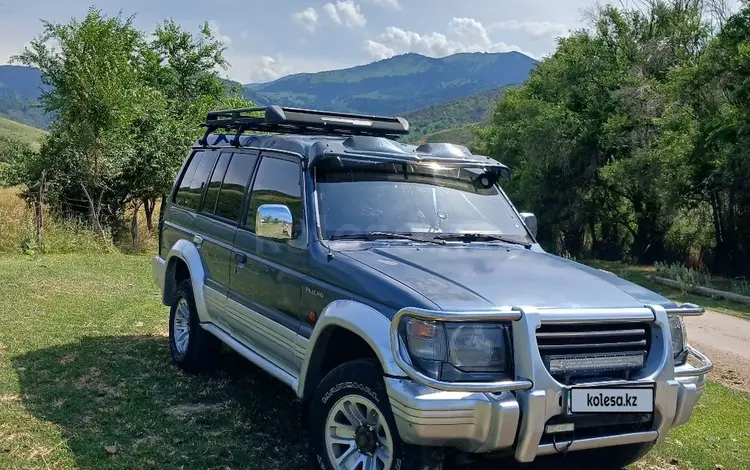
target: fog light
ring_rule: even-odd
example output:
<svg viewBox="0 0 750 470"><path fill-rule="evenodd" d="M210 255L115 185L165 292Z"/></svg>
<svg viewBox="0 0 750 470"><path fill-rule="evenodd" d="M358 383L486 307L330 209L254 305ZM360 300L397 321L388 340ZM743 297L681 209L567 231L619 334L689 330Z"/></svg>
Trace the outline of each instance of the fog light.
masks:
<svg viewBox="0 0 750 470"><path fill-rule="evenodd" d="M546 428L546 434L552 434L570 432L574 431L574 423L565 423L561 424L547 425Z"/></svg>
<svg viewBox="0 0 750 470"><path fill-rule="evenodd" d="M592 371L599 371L618 370L636 368L642 367L644 363L644 356L641 352L637 354L596 356L560 356L549 358L549 369L552 374L559 374Z"/></svg>

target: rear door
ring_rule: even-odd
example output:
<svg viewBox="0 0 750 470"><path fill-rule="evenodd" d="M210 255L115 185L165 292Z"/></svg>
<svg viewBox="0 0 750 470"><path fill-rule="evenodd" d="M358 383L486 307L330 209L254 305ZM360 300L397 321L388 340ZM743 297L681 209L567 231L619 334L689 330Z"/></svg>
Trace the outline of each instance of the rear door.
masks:
<svg viewBox="0 0 750 470"><path fill-rule="evenodd" d="M214 291L208 295L214 295L219 303L212 318L216 324L235 336L239 332L240 324L227 306L226 301L229 291L231 278L234 267L232 263L233 250L232 246L243 209L246 191L258 159L257 152L238 149L234 151L223 151L216 164L203 203L203 207L196 224L203 225L204 238L202 251L205 262L212 272L211 280L206 282L208 290Z"/></svg>
<svg viewBox="0 0 750 470"><path fill-rule="evenodd" d="M301 311L301 295L302 291L301 272L304 268L307 242L302 194L302 173L299 158L280 155L264 151L253 184L245 217L235 237L235 258L228 303L230 309L235 310L244 327L244 335L251 344L273 358L275 362L291 370L298 370L301 360L300 355L295 353L295 338L304 315ZM280 241L255 236L255 221L257 208L263 204L285 204L291 211L293 216L292 239Z"/></svg>
<svg viewBox="0 0 750 470"><path fill-rule="evenodd" d="M195 214L198 208L199 199L194 196L195 191L191 186L198 168L206 151L202 150L196 150L189 156L171 200L167 211L164 216L164 220L162 231L162 252L166 254L179 239L188 239L192 240L195 220Z"/></svg>
<svg viewBox="0 0 750 470"><path fill-rule="evenodd" d="M226 299L229 288L229 260L231 252L231 245L236 229L236 222L223 219L214 215L216 203L227 168L232 155L232 151L213 151L209 156L208 152L203 158L210 158L212 165L206 179L204 193L200 207L195 219L196 245L200 251L205 273L204 295L206 300L206 306L213 321L220 324L226 305Z"/></svg>

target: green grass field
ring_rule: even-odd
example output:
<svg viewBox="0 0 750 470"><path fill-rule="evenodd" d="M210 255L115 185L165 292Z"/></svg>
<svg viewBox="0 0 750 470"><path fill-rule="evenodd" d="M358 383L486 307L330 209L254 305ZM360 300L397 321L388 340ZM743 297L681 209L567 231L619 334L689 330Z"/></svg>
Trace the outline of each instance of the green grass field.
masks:
<svg viewBox="0 0 750 470"><path fill-rule="evenodd" d="M1 117L0 118L0 136L21 141L31 145L33 148L38 149L42 138L47 134L45 131Z"/></svg>
<svg viewBox="0 0 750 470"><path fill-rule="evenodd" d="M653 274L655 268L644 266L635 266L617 262L591 261L584 261L586 264L615 273L619 276L659 293L677 302L684 303L694 303L715 311L745 319L750 320L750 305L746 305L722 299L715 299L683 292L681 290L654 283L646 278L646 275ZM750 468L750 462L747 467Z"/></svg>
<svg viewBox="0 0 750 470"><path fill-rule="evenodd" d="M305 439L299 419L299 405L292 391L233 353L225 352L217 372L188 377L170 364L167 340L167 309L161 305L151 278L150 257L144 256L69 254L34 258L18 255L0 256L0 469L308 469ZM671 432L667 442L656 449L639 468L712 469L719 463L725 470L750 468L750 396L711 383L690 424Z"/></svg>

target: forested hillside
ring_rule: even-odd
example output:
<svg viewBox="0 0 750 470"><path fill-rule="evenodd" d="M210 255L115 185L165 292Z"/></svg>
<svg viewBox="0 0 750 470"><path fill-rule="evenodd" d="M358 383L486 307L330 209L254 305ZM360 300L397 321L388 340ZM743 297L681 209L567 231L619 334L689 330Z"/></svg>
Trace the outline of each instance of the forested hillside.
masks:
<svg viewBox="0 0 750 470"><path fill-rule="evenodd" d="M42 90L41 73L38 69L21 66L9 65L0 65L0 116L25 124L42 129L47 129L52 118L45 114L38 101Z"/></svg>
<svg viewBox="0 0 750 470"><path fill-rule="evenodd" d="M750 4L733 14L724 10L703 8L709 3L696 0L674 0L641 4L631 10L603 7L592 14L593 27L561 40L555 54L541 63L524 86L503 95L482 138L482 148L494 157L514 167L514 180L507 186L519 209L535 211L539 217L540 237L544 244L568 253L610 259L632 258L642 262L679 260L733 275L750 275L750 51Z"/></svg>
<svg viewBox="0 0 750 470"><path fill-rule="evenodd" d="M402 139L406 143L418 143L424 141L431 141L438 136L451 136L452 142L471 146L475 140L475 135L472 129L474 124L481 123L488 119L498 98L503 94L507 87L500 87L473 95L430 107L425 109L405 114L404 117L408 119L410 126L410 133Z"/></svg>

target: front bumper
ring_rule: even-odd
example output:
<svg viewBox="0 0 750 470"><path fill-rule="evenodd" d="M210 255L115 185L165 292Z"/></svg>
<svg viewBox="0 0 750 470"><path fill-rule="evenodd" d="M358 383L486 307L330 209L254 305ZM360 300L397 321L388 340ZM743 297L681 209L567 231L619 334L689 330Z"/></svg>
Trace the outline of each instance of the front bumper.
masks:
<svg viewBox="0 0 750 470"><path fill-rule="evenodd" d="M386 385L399 434L405 442L416 445L453 447L468 453L513 452L518 462L529 462L542 455L621 445L664 441L669 429L687 422L705 387L706 375L712 368L710 360L696 350L688 349L699 365L695 366L688 364L675 368L671 359L671 342L665 340L642 375L630 381L606 382L591 385L654 386L655 398L653 418L650 425L635 432L606 432L555 445L544 432L549 420L564 413L562 396L568 388L555 380L546 370L536 348L534 332L541 321L564 321L561 312L544 312L524 310L513 326L516 380L492 384L448 384L424 378L407 364L401 364L410 378L386 378ZM651 307L653 322L668 333L668 313L662 307ZM520 357L533 359L521 362ZM397 347L393 352L401 357ZM634 319L637 312L630 311Z"/></svg>

